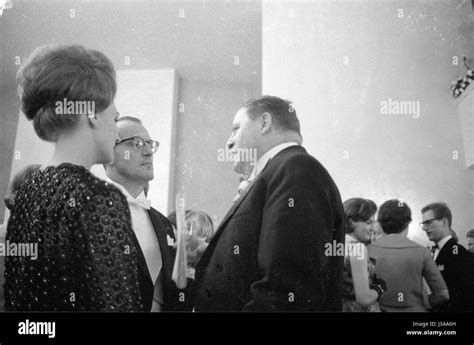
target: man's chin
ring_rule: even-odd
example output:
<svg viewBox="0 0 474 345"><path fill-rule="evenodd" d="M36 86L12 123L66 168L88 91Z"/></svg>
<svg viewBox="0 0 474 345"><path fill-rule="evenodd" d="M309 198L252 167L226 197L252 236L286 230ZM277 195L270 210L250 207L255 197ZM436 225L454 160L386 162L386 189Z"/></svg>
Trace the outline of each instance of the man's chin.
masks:
<svg viewBox="0 0 474 345"><path fill-rule="evenodd" d="M142 166L142 170L139 175L141 179L148 182L154 179L154 174L153 167L150 168L149 166Z"/></svg>
<svg viewBox="0 0 474 345"><path fill-rule="evenodd" d="M144 176L144 179L148 182L152 181L154 179L154 175L152 174L146 174L148 175Z"/></svg>
<svg viewBox="0 0 474 345"><path fill-rule="evenodd" d="M233 168L234 172L239 173L241 172L239 170L240 166L239 161L234 161L233 164Z"/></svg>

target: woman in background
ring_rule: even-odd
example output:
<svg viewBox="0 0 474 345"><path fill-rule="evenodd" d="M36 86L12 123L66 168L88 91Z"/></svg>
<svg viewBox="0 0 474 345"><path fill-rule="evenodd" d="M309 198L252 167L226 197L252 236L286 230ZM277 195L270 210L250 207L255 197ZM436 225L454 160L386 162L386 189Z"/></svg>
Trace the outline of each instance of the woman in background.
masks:
<svg viewBox="0 0 474 345"><path fill-rule="evenodd" d="M109 59L100 52L75 45L63 46L48 46L37 49L20 69L17 76L19 94L22 111L33 124L37 135L43 140L54 143L54 155L22 185L16 193L7 228L7 240L11 242L38 245L37 261L25 256L7 256L5 262L5 307L12 311L143 311L138 288L136 253L127 201L118 189L95 177L89 170L93 164L103 164L112 161L114 144L118 138L115 124L118 114L113 101L116 93L116 80L114 67Z"/></svg>
<svg viewBox="0 0 474 345"><path fill-rule="evenodd" d="M344 282L343 291L343 312L376 312L380 311L377 302L387 288L385 282L381 279L376 279L374 262L369 259L366 246L370 241L375 221L375 214L377 210L376 204L371 200L359 198L352 198L344 202L344 208L347 220L345 244L344 270L343 277Z"/></svg>
<svg viewBox="0 0 474 345"><path fill-rule="evenodd" d="M402 201L394 199L387 201L381 205L377 217L384 234L369 246L369 255L376 259L376 272L379 277L385 280L390 288L382 297L379 302L382 311L397 312L423 312L427 311L424 301L424 292L423 277L432 293L427 297L432 308L449 300L449 293L441 274L433 260L428 249L417 244L407 238L408 228L411 221L411 211L407 204Z"/></svg>

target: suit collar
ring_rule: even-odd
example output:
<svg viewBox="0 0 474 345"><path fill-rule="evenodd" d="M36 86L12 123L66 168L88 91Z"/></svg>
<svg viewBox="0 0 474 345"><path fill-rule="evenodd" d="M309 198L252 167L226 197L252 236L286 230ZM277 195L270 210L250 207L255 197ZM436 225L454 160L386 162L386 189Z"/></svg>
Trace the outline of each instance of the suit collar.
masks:
<svg viewBox="0 0 474 345"><path fill-rule="evenodd" d="M276 161L280 157L286 152L288 152L291 150L295 150L306 152L306 150L302 146L296 145L298 146L288 146L279 151L271 160L268 160L266 166L263 168L262 173L258 174L256 177L247 188L243 195L235 202L224 217L216 231L212 239L202 257L196 269L196 278L200 277L199 271L204 268L207 264L207 260L209 259L218 240L223 231L225 226L228 221L233 215L245 199L257 181L262 178L263 172L264 170L268 169L272 162ZM194 283L197 284L197 281Z"/></svg>
<svg viewBox="0 0 474 345"><path fill-rule="evenodd" d="M280 144L272 148L266 152L258 159L250 176L249 180L255 180L255 179L264 169L270 160L276 155L283 150L289 147L295 146L299 145L295 142L286 142L281 144Z"/></svg>
<svg viewBox="0 0 474 345"><path fill-rule="evenodd" d="M452 237L453 236L449 235L447 236L442 239L437 243L436 244L438 247L440 251L445 245Z"/></svg>
<svg viewBox="0 0 474 345"><path fill-rule="evenodd" d="M457 243L454 238L450 238L443 246L441 249L440 249L435 261L437 264L442 263L443 263L445 259L449 256L449 253L452 253L452 249L455 244Z"/></svg>
<svg viewBox="0 0 474 345"><path fill-rule="evenodd" d="M231 207L221 222L209 244L206 250L200 260L196 268L195 277L196 277L195 286L197 286L200 275L201 277L200 271L205 268L210 257L219 238L224 230L225 225L227 222L236 211L248 194L253 187L256 181L261 177L261 173L256 179L251 182L244 193ZM267 168L265 166L264 170Z"/></svg>
<svg viewBox="0 0 474 345"><path fill-rule="evenodd" d="M273 158L267 160L265 165L262 170L249 185L244 193L231 207L227 213L224 217L215 233L214 238L218 234L223 227L227 221L235 212L242 203L246 197L249 193L256 181L260 179L264 170L268 168L271 164L272 160L274 160L278 157L280 157L283 153L293 149L304 150L302 151L306 152L304 148L300 146L295 143L286 143L279 145L274 148L276 153L274 154Z"/></svg>
<svg viewBox="0 0 474 345"><path fill-rule="evenodd" d="M404 235L400 234L389 234L391 235L386 235L379 238L372 243L371 242L371 246L375 247L394 248L417 248L421 246L414 242L413 242Z"/></svg>

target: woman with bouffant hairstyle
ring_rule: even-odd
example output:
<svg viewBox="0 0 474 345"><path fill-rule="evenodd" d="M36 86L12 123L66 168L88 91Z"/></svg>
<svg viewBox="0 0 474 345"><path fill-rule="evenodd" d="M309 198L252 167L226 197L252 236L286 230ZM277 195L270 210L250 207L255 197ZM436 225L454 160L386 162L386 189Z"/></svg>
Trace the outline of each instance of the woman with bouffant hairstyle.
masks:
<svg viewBox="0 0 474 345"><path fill-rule="evenodd" d="M371 233L375 223L375 216L377 209L376 205L371 199L357 198L352 198L345 201L343 204L346 217L346 229L343 278L343 312L376 312L380 311L377 301L383 294L387 288L385 281L376 277L375 272L375 263L368 257L366 244L370 242Z"/></svg>
<svg viewBox="0 0 474 345"><path fill-rule="evenodd" d="M43 46L34 52L20 69L17 76L21 109L28 119L32 121L35 131L41 139L54 143L54 152L51 158L16 191L7 228L7 240L11 243L26 243L37 245L37 260L19 256L7 256L5 264L5 309L12 311L143 311L136 272L137 262L130 217L127 201L117 188L95 177L89 170L93 164L103 164L111 161L117 136L115 121L119 115L113 102L116 92L116 79L114 67L109 59L100 52L77 45Z"/></svg>

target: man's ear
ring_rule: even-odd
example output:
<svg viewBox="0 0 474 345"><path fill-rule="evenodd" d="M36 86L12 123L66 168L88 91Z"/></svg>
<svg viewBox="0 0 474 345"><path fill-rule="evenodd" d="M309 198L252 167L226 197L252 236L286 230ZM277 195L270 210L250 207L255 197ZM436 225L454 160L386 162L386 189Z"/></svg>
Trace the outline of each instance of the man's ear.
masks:
<svg viewBox="0 0 474 345"><path fill-rule="evenodd" d="M261 131L260 129L261 134L265 134L269 132L271 130L273 123L272 115L270 113L266 112L262 114L261 119Z"/></svg>

